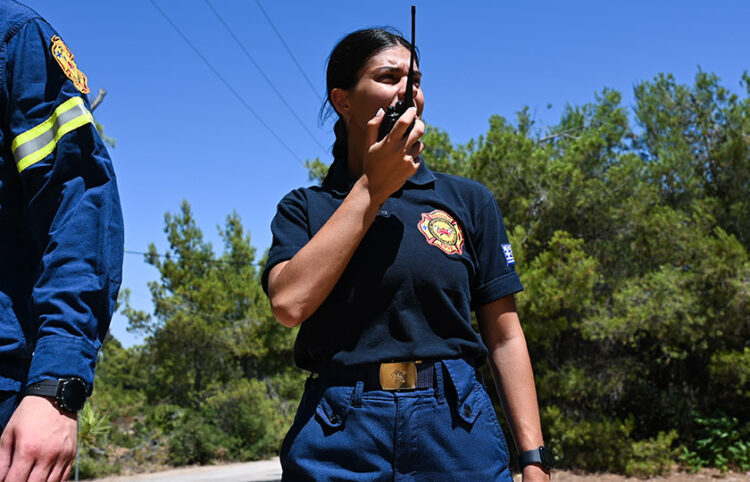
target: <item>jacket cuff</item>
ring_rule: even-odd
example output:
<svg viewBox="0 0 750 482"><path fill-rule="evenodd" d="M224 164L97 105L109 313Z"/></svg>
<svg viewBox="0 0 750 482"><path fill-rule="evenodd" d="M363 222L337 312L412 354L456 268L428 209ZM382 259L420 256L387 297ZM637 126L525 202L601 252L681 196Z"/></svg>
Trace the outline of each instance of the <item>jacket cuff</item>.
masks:
<svg viewBox="0 0 750 482"><path fill-rule="evenodd" d="M76 376L82 378L89 394L93 388L94 372L98 350L100 343L96 346L85 340L70 336L46 335L37 342L29 370L27 382L27 386L46 379L66 378Z"/></svg>

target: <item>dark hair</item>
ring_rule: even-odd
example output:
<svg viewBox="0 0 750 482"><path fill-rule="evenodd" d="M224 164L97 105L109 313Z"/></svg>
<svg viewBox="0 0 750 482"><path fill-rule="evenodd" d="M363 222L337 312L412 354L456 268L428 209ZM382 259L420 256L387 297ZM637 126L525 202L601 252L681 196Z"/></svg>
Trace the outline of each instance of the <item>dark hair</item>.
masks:
<svg viewBox="0 0 750 482"><path fill-rule="evenodd" d="M393 28L387 27L358 30L349 34L340 41L333 49L328 60L326 77L327 85L327 98L321 108L321 122L335 111L331 97L331 93L334 88L349 89L355 86L359 80L359 72L370 58L383 50L397 45L401 45L409 49L411 44ZM344 120L340 115L334 125L334 133L336 137L332 150L334 163L339 160L346 160L348 153L348 143L347 132ZM324 184L329 178L333 169L330 169ZM415 55L415 61L418 65L418 55Z"/></svg>

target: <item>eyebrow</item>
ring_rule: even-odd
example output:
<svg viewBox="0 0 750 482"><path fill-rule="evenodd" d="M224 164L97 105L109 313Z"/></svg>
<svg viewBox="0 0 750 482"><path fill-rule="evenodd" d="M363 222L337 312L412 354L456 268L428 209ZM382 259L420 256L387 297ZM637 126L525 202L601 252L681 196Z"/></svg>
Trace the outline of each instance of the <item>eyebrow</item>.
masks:
<svg viewBox="0 0 750 482"><path fill-rule="evenodd" d="M383 66L375 69L374 73L378 74L385 71L392 72L400 73L402 72L401 68L400 68L396 66ZM415 69L414 71L414 75L415 79L421 79L422 75L422 72Z"/></svg>

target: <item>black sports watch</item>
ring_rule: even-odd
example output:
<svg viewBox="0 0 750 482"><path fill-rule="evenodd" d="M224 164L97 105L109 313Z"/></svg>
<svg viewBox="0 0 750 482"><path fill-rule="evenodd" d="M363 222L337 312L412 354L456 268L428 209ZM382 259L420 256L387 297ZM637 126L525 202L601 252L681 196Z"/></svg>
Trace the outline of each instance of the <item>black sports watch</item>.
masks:
<svg viewBox="0 0 750 482"><path fill-rule="evenodd" d="M551 471L555 462L554 457L550 450L545 448L543 445L535 449L523 452L519 454L518 461L520 470L523 470L524 467L530 464L538 464L547 472Z"/></svg>
<svg viewBox="0 0 750 482"><path fill-rule="evenodd" d="M25 395L48 397L54 398L55 403L58 408L68 413L75 414L84 406L88 394L86 388L85 382L80 378L76 377L65 378L46 380L30 385L26 388Z"/></svg>

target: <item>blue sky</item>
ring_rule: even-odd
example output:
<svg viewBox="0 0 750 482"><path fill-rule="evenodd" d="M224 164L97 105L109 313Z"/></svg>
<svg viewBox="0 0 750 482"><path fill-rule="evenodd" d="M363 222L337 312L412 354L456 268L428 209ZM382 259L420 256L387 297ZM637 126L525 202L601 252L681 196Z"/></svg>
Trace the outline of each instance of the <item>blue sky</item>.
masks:
<svg viewBox="0 0 750 482"><path fill-rule="evenodd" d="M110 1L69 0L64 2L26 1L58 30L89 80L92 94L105 87L109 94L94 114L118 144L110 151L117 172L126 224L126 250L144 251L151 241L164 253L167 246L163 229L164 212L177 210L181 201L187 198L207 239L220 249L216 227L235 209L241 216L260 255L271 243L269 226L279 199L290 190L310 183L300 160L318 157L328 162L332 123L318 125L319 97L324 95L325 61L336 41L350 31L369 26L392 25L409 35L409 2L386 0L375 2L335 1L261 1L262 5L316 89L312 90L254 1L209 0L242 43L241 48L204 0L154 0L240 97L241 102L172 27L150 0ZM493 113L509 118L527 104L541 123L554 125L565 105L590 102L604 86L622 91L625 105L631 105L633 85L663 72L674 74L679 82L691 83L698 68L718 74L725 86L741 94L739 81L750 60L750 3L744 0L706 1L643 1L509 2L417 0L417 44L421 51L426 121L447 131L454 142L465 142L484 133ZM138 255L126 254L123 286L132 289L132 304L142 309L152 309L146 283L159 275ZM139 341L126 331L126 319L116 314L110 330L128 346ZM262 69L307 128L303 128L245 54L243 46ZM292 151L293 155L256 119L243 102L258 114Z"/></svg>

